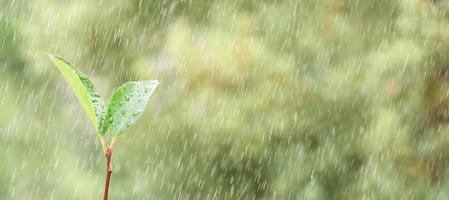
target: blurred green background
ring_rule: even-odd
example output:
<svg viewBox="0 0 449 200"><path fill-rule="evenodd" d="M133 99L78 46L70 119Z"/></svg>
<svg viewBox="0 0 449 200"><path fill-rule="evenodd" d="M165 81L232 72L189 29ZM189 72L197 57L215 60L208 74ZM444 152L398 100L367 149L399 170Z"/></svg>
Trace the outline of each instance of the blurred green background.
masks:
<svg viewBox="0 0 449 200"><path fill-rule="evenodd" d="M73 63L92 78L102 96L109 97L114 88L130 80L158 79L161 83L143 117L118 140L113 159L114 170L110 199L420 199L449 199L449 0L225 0L221 1L205 0L116 0L0 0L0 199L101 199L105 172L105 162L93 129L63 78L49 60L46 53L60 55Z"/></svg>

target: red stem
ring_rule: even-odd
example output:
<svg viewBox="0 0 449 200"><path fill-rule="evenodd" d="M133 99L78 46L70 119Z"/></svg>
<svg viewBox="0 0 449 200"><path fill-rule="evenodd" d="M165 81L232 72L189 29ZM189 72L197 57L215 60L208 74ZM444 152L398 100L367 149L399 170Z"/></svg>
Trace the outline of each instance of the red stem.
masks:
<svg viewBox="0 0 449 200"><path fill-rule="evenodd" d="M111 148L107 148L105 155L106 156L107 172L106 176L105 187L104 191L103 200L107 200L108 198L109 187L111 175L112 173L111 162L112 154L112 150Z"/></svg>

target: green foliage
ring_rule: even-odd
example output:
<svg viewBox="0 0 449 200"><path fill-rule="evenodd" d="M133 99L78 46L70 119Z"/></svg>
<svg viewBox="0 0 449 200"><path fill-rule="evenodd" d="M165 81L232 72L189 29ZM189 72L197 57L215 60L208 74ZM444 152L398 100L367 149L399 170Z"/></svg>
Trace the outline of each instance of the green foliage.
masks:
<svg viewBox="0 0 449 200"><path fill-rule="evenodd" d="M114 93L112 97L108 106L105 124L101 129L101 133L104 134L108 131L108 133L115 137L120 135L131 125L140 117L144 110L147 105L149 98L152 94L159 83L158 81L144 81L140 82L129 82L118 88Z"/></svg>
<svg viewBox="0 0 449 200"><path fill-rule="evenodd" d="M90 80L76 68L62 58L56 56L50 55L51 59L63 75L80 101L83 108L96 129L98 135L103 136L107 133L114 137L120 135L141 116L148 102L149 98L153 93L159 82L155 81L129 82L118 88L114 93L108 106L106 112L103 101Z"/></svg>
<svg viewBox="0 0 449 200"><path fill-rule="evenodd" d="M149 80L153 77L164 82L164 89L157 93L151 106L155 114L142 114L132 130L138 133L119 144L115 159L128 161L118 163L111 195L115 199L449 199L449 92L449 0L262 0L238 1L234 0L212 1L208 0L112 1L36 1L32 4L25 0L1 1L5 4L0 10L0 54L0 110L7 115L0 115L0 144L5 150L0 152L0 199L94 199L100 195L89 184L103 182L103 161L94 153L98 146L90 142L94 134L66 134L67 130L79 133L85 133L89 124L75 117L82 111L56 89L60 79L48 79L48 61L43 52L57 52L74 60L82 71L90 71L99 88L107 95L128 80ZM77 194L67 193L76 187Z"/></svg>
<svg viewBox="0 0 449 200"><path fill-rule="evenodd" d="M97 131L97 133L100 133L99 129L104 117L104 103L100 96L96 90L94 84L81 72L79 70L63 59L59 57L53 55L49 55L51 60L59 70L67 81L77 97L81 104L88 117Z"/></svg>

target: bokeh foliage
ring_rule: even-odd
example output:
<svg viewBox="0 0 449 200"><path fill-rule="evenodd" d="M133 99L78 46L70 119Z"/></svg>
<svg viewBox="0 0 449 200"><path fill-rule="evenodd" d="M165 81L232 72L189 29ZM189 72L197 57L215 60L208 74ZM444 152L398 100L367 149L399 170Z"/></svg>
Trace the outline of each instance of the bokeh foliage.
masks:
<svg viewBox="0 0 449 200"><path fill-rule="evenodd" d="M161 83L143 117L124 139L118 141L113 163L115 168L111 193L113 199L448 199L449 129L449 0L284 0L214 1L208 0L114 1L0 0L0 147L0 199L98 199L101 195L105 165L94 132L62 78L52 67L45 53L54 53L67 58L93 79L103 96L110 96L112 89L130 80L158 79Z"/></svg>

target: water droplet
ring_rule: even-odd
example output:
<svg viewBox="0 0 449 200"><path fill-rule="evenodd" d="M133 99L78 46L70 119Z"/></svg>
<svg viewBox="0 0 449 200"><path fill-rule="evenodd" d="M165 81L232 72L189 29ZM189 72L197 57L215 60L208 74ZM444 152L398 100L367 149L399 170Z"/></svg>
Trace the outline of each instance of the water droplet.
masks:
<svg viewBox="0 0 449 200"><path fill-rule="evenodd" d="M125 115L127 113L125 112L127 111L123 110L121 111L122 115Z"/></svg>

